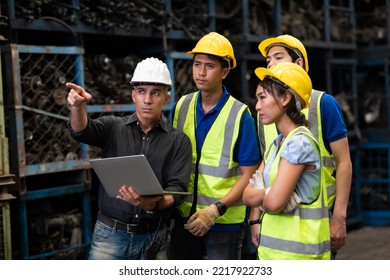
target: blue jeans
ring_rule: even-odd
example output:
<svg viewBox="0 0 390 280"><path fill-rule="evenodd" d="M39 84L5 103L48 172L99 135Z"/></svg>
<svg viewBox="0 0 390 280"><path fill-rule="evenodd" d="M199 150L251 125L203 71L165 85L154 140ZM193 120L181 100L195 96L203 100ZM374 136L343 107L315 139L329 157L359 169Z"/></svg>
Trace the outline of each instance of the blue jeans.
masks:
<svg viewBox="0 0 390 280"><path fill-rule="evenodd" d="M97 219L94 230L89 255L89 260L144 260L145 251L155 234L155 231L144 233L129 233L125 231L113 229ZM167 230L166 226L163 222L157 235L158 238L163 241L160 250L156 255L156 259L167 259L166 253L167 243Z"/></svg>
<svg viewBox="0 0 390 280"><path fill-rule="evenodd" d="M197 260L201 259L220 260L237 260L241 259L241 253L243 238L243 226L237 231L209 231L205 236L197 237L191 234L188 230L184 229L185 220L178 217L175 222L171 235L168 257L169 259L178 260Z"/></svg>

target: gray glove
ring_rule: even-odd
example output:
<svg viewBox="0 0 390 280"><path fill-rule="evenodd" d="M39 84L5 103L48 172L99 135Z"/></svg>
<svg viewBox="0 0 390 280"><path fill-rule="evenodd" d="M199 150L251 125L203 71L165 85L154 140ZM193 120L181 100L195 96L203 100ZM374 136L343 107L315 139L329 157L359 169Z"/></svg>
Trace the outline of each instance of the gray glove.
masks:
<svg viewBox="0 0 390 280"><path fill-rule="evenodd" d="M257 171L253 174L251 179L249 179L249 183L256 189L260 189L264 188L264 184L262 175L260 171L259 170L255 170Z"/></svg>
<svg viewBox="0 0 390 280"><path fill-rule="evenodd" d="M294 211L298 206L299 203L301 203L302 199L300 198L296 192L293 192L292 196L291 196L289 201L286 206L283 210L283 213L290 213Z"/></svg>

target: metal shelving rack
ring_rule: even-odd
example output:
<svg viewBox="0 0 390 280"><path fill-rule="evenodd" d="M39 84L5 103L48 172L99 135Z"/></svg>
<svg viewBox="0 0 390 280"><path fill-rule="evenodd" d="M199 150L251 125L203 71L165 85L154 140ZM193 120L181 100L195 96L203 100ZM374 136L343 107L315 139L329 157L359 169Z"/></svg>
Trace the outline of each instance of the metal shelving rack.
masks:
<svg viewBox="0 0 390 280"><path fill-rule="evenodd" d="M390 206L389 202L390 192L389 151L390 135L389 131L390 125L390 56L390 0L381 1L375 1L375 5L362 1L358 1L356 13L358 26L356 33L362 42L357 51L358 63L357 67L358 95L359 106L357 115L363 140L357 147L358 154L354 163L356 167L355 176L357 189L363 224L378 226L390 226Z"/></svg>
<svg viewBox="0 0 390 280"><path fill-rule="evenodd" d="M1 66L0 68L0 260L7 260L12 259L11 225L10 208L10 203L15 197L7 192L9 188L15 185L14 176L13 174L10 174L9 164L8 149L8 139L5 134L5 121L3 96L2 75Z"/></svg>
<svg viewBox="0 0 390 280"><path fill-rule="evenodd" d="M8 113L10 132L10 167L16 178L16 191L18 198L18 216L20 248L21 258L26 259L46 258L63 254L63 251L70 251L85 248L90 245L90 179L88 157L86 146L78 145L67 136L64 127L67 120L66 93L63 89L63 79L83 84L82 75L83 66L82 59L83 49L78 47L42 46L34 46L9 44L2 47L4 63L14 71L5 74L5 93L8 97L8 102L10 109ZM65 249L59 248L45 252L41 250L31 253L30 247L31 239L29 232L32 217L28 215L31 211L30 202L66 195L79 194L82 214L83 242ZM49 65L56 65L50 76L44 76L44 72L49 73ZM47 180L53 174L58 174L57 179L52 181ZM55 77L62 71L64 77ZM50 87L48 83L56 83ZM65 144L60 149L59 144ZM39 79L45 77L45 81Z"/></svg>

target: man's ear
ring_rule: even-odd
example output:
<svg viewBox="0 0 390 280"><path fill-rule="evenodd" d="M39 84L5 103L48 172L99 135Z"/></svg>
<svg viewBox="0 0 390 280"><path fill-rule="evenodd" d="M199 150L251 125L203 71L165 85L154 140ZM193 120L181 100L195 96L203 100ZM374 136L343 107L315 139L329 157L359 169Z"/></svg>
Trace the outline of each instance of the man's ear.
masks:
<svg viewBox="0 0 390 280"><path fill-rule="evenodd" d="M132 97L132 100L135 104L135 99L134 94L135 96L135 92L136 91L132 90L132 95L131 93Z"/></svg>
<svg viewBox="0 0 390 280"><path fill-rule="evenodd" d="M228 68L223 68L222 70L222 74L221 77L222 75L222 80L226 78L230 71L230 69Z"/></svg>
<svg viewBox="0 0 390 280"><path fill-rule="evenodd" d="M304 68L304 62L303 58L299 57L295 62L296 64L303 68Z"/></svg>
<svg viewBox="0 0 390 280"><path fill-rule="evenodd" d="M169 91L168 93L167 91L165 99L165 104L164 105L168 104L170 100L171 95Z"/></svg>

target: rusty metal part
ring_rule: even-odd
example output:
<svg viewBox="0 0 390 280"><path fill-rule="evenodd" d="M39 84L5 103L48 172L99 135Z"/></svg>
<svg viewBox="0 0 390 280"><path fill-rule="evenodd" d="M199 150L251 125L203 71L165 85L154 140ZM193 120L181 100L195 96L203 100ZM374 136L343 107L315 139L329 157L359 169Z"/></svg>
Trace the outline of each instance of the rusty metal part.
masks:
<svg viewBox="0 0 390 280"><path fill-rule="evenodd" d="M44 86L44 84L39 76L35 75L27 75L22 77L22 85L26 88L24 89L29 90L33 93L36 93L41 90Z"/></svg>
<svg viewBox="0 0 390 280"><path fill-rule="evenodd" d="M65 89L61 88L56 88L53 92L53 98L56 104L60 106L65 106L67 103L67 97L68 93Z"/></svg>

